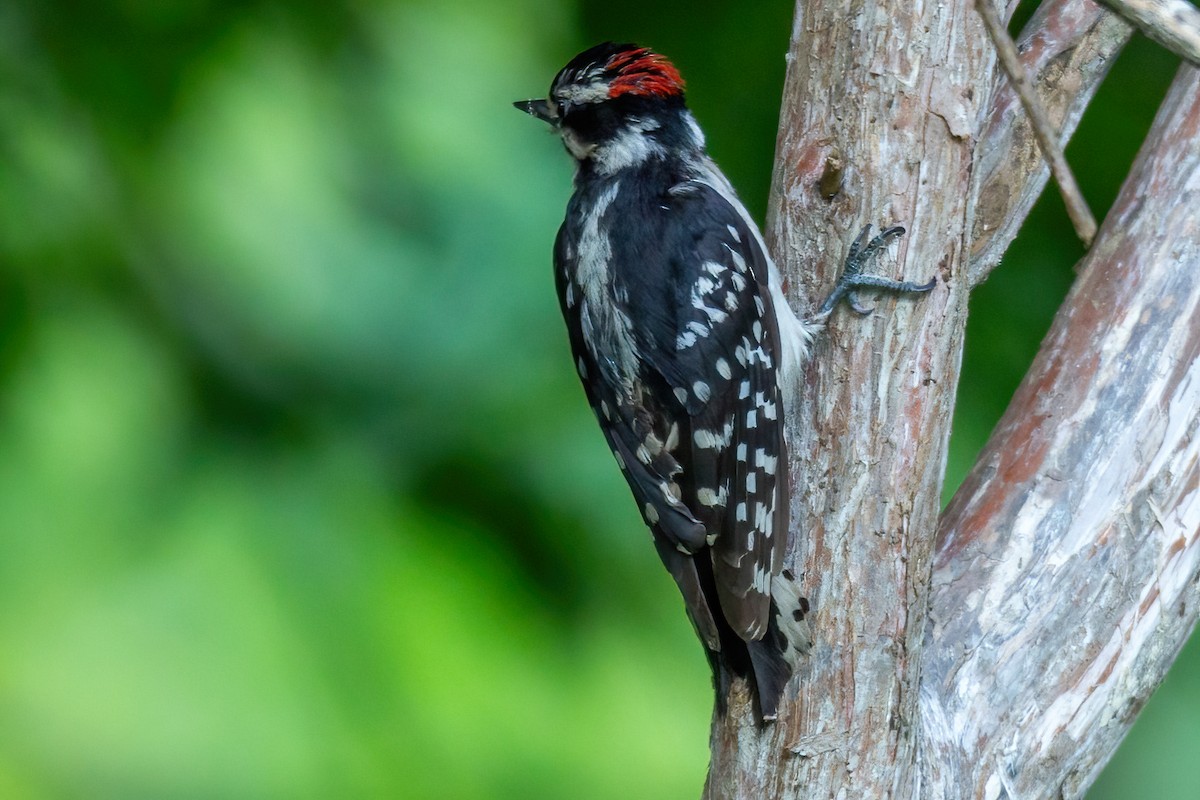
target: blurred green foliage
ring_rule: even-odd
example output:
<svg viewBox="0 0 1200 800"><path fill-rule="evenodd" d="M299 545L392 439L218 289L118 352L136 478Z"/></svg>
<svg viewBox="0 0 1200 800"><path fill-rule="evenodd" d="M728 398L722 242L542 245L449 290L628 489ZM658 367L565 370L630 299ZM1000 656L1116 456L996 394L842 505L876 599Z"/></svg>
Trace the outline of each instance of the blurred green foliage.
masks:
<svg viewBox="0 0 1200 800"><path fill-rule="evenodd" d="M135 797L693 798L703 782L710 697L704 660L576 385L553 295L548 250L569 189L569 166L555 141L509 107L509 101L542 93L558 66L581 47L604 38L645 40L673 56L691 82L691 99L716 155L762 217L791 12L789 3L482 2L44 1L0 5L0 677L0 798ZM1050 195L1024 239L975 300L949 482L959 481L1038 345L1079 254ZM1139 726L1093 796L1196 797L1200 780L1179 770L1198 740L1194 646ZM1072 148L1084 184L1100 210L1112 198L1174 66L1159 50L1140 44L1126 59Z"/></svg>

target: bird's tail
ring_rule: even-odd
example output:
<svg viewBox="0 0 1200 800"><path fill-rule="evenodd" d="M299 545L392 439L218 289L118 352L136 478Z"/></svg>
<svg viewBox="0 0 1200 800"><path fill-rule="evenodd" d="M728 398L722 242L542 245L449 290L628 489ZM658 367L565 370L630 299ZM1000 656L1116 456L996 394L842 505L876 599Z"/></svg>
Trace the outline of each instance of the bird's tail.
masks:
<svg viewBox="0 0 1200 800"><path fill-rule="evenodd" d="M704 569L706 559L687 559L686 566L693 570L688 574L696 580L695 588L707 601L697 613L689 602L689 614L701 637L712 670L718 714L726 713L729 693L735 676L752 680L763 721L775 720L780 699L802 656L812 648L812 636L808 621L809 603L801 594L793 573L786 569L772 580L771 600L766 633L761 639L745 641L735 633L715 604L715 586L710 569Z"/></svg>
<svg viewBox="0 0 1200 800"><path fill-rule="evenodd" d="M763 639L745 642L754 677L761 716L765 720L775 720L779 701L788 682L794 673L800 657L811 650L812 636L808 621L809 603L800 593L793 573L786 569L772 580L772 599L766 634Z"/></svg>

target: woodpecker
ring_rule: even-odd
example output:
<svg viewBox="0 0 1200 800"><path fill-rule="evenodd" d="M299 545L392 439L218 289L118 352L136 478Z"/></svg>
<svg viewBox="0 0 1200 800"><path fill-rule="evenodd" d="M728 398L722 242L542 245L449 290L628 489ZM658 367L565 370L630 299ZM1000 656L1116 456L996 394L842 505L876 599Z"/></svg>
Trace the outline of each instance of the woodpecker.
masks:
<svg viewBox="0 0 1200 800"><path fill-rule="evenodd" d="M774 720L780 697L799 657L809 649L808 606L791 571L782 568L788 542L789 489L783 419L786 388L795 387L811 342L840 299L866 314L853 292L862 286L902 292L925 292L933 287L863 275L862 263L904 229L893 226L869 241L867 228L852 246L838 286L814 316L801 320L784 298L781 278L750 215L706 151L704 135L685 103L683 78L664 56L638 45L606 42L578 54L554 78L547 98L516 102L515 107L552 125L575 162L574 190L553 250L556 286L578 374L609 446L631 490L660 557L677 584L712 667L718 707L723 710L734 675L752 680L762 720Z"/></svg>

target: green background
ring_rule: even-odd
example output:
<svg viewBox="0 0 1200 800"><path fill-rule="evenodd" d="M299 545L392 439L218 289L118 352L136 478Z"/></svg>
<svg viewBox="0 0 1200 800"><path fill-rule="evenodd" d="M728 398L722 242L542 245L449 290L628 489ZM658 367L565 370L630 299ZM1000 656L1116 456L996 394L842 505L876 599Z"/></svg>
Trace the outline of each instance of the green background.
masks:
<svg viewBox="0 0 1200 800"><path fill-rule="evenodd" d="M704 776L711 695L703 657L577 386L552 289L549 249L569 191L570 167L556 140L508 104L544 92L555 70L579 49L605 38L641 40L671 55L689 80L691 101L718 158L760 220L765 206L791 9L789 2L441 2L80 1L0 3L0 798L169 798L368 797L439 798L697 798ZM974 298L949 482L956 485L1009 398L1070 281L1079 252L1057 198L1049 194L1000 269ZM1191 645L1090 797L1200 798L1200 648ZM1097 213L1110 204L1177 62L1141 40L1119 62L1069 153Z"/></svg>

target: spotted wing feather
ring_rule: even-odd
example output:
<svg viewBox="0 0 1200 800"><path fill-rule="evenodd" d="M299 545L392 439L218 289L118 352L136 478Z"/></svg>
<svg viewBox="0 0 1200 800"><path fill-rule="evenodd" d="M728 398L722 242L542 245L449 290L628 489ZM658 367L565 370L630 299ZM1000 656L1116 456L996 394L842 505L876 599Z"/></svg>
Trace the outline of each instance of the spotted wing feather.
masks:
<svg viewBox="0 0 1200 800"><path fill-rule="evenodd" d="M779 354L778 333L767 287L767 258L756 235L729 201L707 184L688 180L672 190L673 210L680 218L708 220L677 238L664 237L664 249L678 271L676 284L685 293L675 298L675 326L639 328L642 358L683 397L691 434L676 455L683 466L689 504L709 533L713 578L725 619L742 639L759 639L766 631L772 575L781 567L786 541L787 480L777 478L784 449L781 401L776 373Z"/></svg>
<svg viewBox="0 0 1200 800"><path fill-rule="evenodd" d="M756 234L721 194L703 182L643 180L607 196L619 218L640 220L640 226L602 243L608 250L605 290L613 293L628 317L608 323L627 326L635 357L633 367L623 369L610 332L588 318L586 290L573 284L584 271L574 260L579 231L563 226L556 249L559 286L574 352L591 403L642 512L660 544L660 554L681 588L696 626L714 651L713 615L718 612L741 639L758 639L765 633L770 602L770 581L782 559L786 481L775 479L783 448L780 398L776 377L778 338L766 285L768 264ZM638 186L673 186L667 194L638 195ZM711 561L698 567L690 558L667 557L663 547ZM719 613L698 587L704 582L718 598Z"/></svg>

